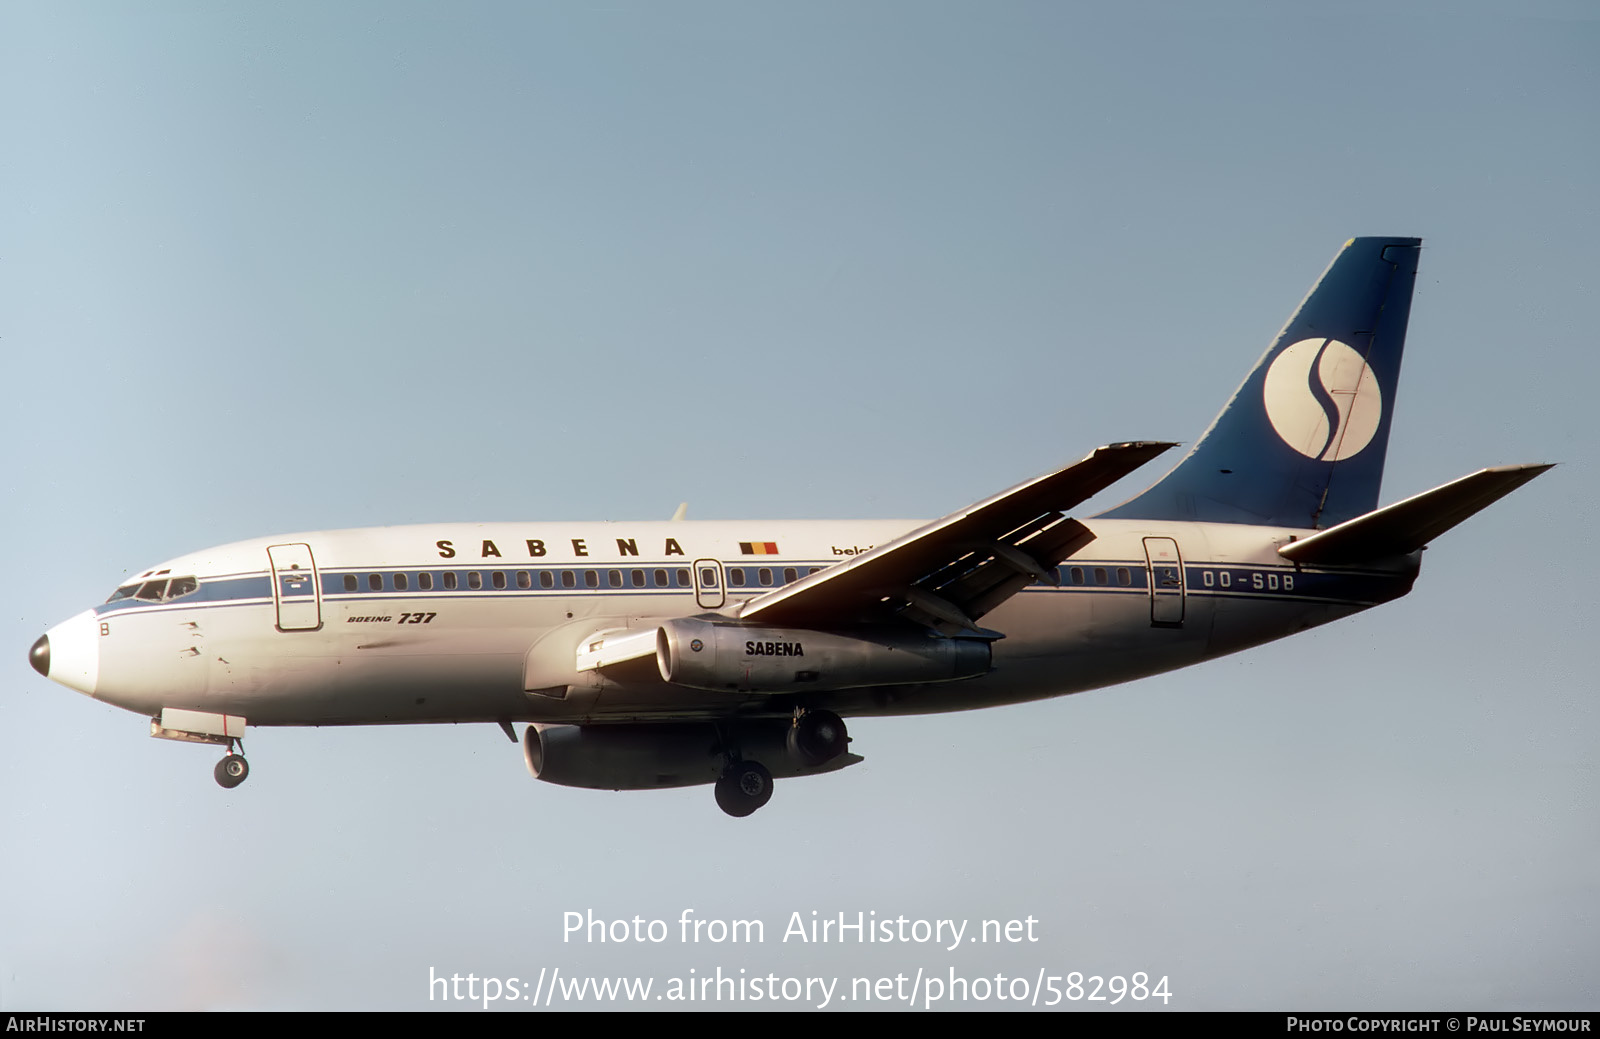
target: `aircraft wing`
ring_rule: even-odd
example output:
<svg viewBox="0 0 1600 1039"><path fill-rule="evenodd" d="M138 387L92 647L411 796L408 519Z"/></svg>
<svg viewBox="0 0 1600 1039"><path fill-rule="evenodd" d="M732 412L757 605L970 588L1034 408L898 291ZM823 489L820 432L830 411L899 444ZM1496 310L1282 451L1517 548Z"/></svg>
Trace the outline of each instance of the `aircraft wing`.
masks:
<svg viewBox="0 0 1600 1039"><path fill-rule="evenodd" d="M1000 637L977 627L977 620L1034 580L1056 583L1055 566L1095 537L1088 529L1065 512L1175 445L1161 442L1131 442L1103 446L1071 466L1015 486L842 563L745 602L733 610L738 619L776 625L819 626L876 622L895 614L951 635L962 633Z"/></svg>

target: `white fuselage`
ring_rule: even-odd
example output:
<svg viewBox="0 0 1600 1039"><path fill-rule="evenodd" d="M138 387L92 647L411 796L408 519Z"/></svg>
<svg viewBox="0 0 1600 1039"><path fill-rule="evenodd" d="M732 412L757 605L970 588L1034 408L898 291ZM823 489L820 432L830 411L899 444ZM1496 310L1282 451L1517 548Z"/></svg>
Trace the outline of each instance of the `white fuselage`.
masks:
<svg viewBox="0 0 1600 1039"><path fill-rule="evenodd" d="M1066 694L1170 670L1320 625L1406 593L1418 572L1415 554L1380 567L1324 569L1294 566L1276 554L1277 547L1306 532L1248 525L1086 520L1096 539L1058 566L1059 586L1036 581L983 618L984 627L1002 632L989 674L962 681L835 690L795 696L694 690L664 683L652 664L626 671L562 671L578 642L602 629L649 629L654 621L696 615L723 617L732 605L895 538L917 524L903 521L700 522L428 525L304 533L231 544L170 560L141 577L195 577L198 589L163 603L126 597L85 612L51 630L52 677L113 705L153 716L171 708L245 717L253 726L498 721L587 723L785 715L797 705L859 716L958 710Z"/></svg>

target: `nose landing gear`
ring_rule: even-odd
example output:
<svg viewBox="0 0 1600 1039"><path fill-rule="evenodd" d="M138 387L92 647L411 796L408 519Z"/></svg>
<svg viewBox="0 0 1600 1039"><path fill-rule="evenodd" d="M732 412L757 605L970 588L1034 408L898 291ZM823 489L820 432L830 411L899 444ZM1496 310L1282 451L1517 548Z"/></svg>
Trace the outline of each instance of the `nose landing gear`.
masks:
<svg viewBox="0 0 1600 1039"><path fill-rule="evenodd" d="M224 788L230 789L239 785L248 777L249 767L245 758L235 754L230 754L218 762L214 770L214 776L218 784Z"/></svg>
<svg viewBox="0 0 1600 1039"><path fill-rule="evenodd" d="M160 714L151 719L151 736L181 742L210 744L226 747L228 753L214 768L214 779L225 789L235 788L248 777L249 767L243 752L242 738L246 725L246 717L202 712L185 709L163 708Z"/></svg>
<svg viewBox="0 0 1600 1039"><path fill-rule="evenodd" d="M231 789L243 783L249 774L249 765L242 752L242 741L229 740L230 753L218 762L214 769L214 777L217 783L225 789ZM236 745L238 753L233 752Z"/></svg>

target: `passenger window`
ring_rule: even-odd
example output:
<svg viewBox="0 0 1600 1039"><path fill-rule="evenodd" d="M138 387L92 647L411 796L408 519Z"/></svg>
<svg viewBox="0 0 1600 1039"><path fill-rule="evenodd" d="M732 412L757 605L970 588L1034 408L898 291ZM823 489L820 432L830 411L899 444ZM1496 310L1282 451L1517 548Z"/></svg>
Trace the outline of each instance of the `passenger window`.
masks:
<svg viewBox="0 0 1600 1039"><path fill-rule="evenodd" d="M599 585L598 575L596 571L590 570L584 572L584 578L586 587L591 588L597 588Z"/></svg>
<svg viewBox="0 0 1600 1039"><path fill-rule="evenodd" d="M668 587L668 576L666 570L662 569L658 569L654 572L655 584L656 587Z"/></svg>
<svg viewBox="0 0 1600 1039"><path fill-rule="evenodd" d="M796 568L784 568L783 574L784 584L791 583L798 579L798 574Z"/></svg>
<svg viewBox="0 0 1600 1039"><path fill-rule="evenodd" d="M383 591L383 579L381 574L374 573L369 575L368 580L369 589L373 591Z"/></svg>
<svg viewBox="0 0 1600 1039"><path fill-rule="evenodd" d="M728 572L730 586L737 587L742 587L745 583L745 574L743 568L730 568ZM711 573L708 569L705 573Z"/></svg>
<svg viewBox="0 0 1600 1039"><path fill-rule="evenodd" d="M717 587L717 574L715 568L702 568L701 575L701 583L703 588L712 588Z"/></svg>
<svg viewBox="0 0 1600 1039"><path fill-rule="evenodd" d="M443 588L447 590L456 590L458 581L456 573L452 572L445 572L443 576Z"/></svg>
<svg viewBox="0 0 1600 1039"><path fill-rule="evenodd" d="M809 567L808 570L808 576L820 572L821 567Z"/></svg>
<svg viewBox="0 0 1600 1039"><path fill-rule="evenodd" d="M1117 568L1117 576L1119 584L1123 586L1131 586L1131 574L1128 568Z"/></svg>
<svg viewBox="0 0 1600 1039"><path fill-rule="evenodd" d="M1072 567L1070 570L1070 582L1073 584L1084 584L1084 570L1080 567Z"/></svg>
<svg viewBox="0 0 1600 1039"><path fill-rule="evenodd" d="M480 572L473 571L468 573L468 588L474 590L482 589L482 577Z"/></svg>
<svg viewBox="0 0 1600 1039"><path fill-rule="evenodd" d="M505 589L507 586L507 581L504 572L497 571L492 573L492 584L495 589Z"/></svg>
<svg viewBox="0 0 1600 1039"><path fill-rule="evenodd" d="M764 587L772 585L772 572L770 568L760 568L758 574L759 584Z"/></svg>
<svg viewBox="0 0 1600 1039"><path fill-rule="evenodd" d="M676 571L677 586L685 588L689 587L691 583L690 578L690 574L688 569L681 568Z"/></svg>
<svg viewBox="0 0 1600 1039"><path fill-rule="evenodd" d="M542 571L540 574L540 584L542 588L554 588L554 577L552 573L548 571Z"/></svg>
<svg viewBox="0 0 1600 1039"><path fill-rule="evenodd" d="M644 571L640 570L631 571L632 587L645 587L646 583Z"/></svg>
<svg viewBox="0 0 1600 1039"><path fill-rule="evenodd" d="M576 588L576 579L573 571L562 571L562 586L565 588Z"/></svg>
<svg viewBox="0 0 1600 1039"><path fill-rule="evenodd" d="M1103 585L1107 584L1107 571L1103 568L1094 568L1094 578L1096 584Z"/></svg>
<svg viewBox="0 0 1600 1039"><path fill-rule="evenodd" d="M431 590L433 587L433 575L428 572L423 572L418 575L419 590Z"/></svg>
<svg viewBox="0 0 1600 1039"><path fill-rule="evenodd" d="M524 589L530 589L532 585L531 573L524 571L517 572L517 583L519 588Z"/></svg>
<svg viewBox="0 0 1600 1039"><path fill-rule="evenodd" d="M618 588L622 587L622 576L620 571L616 570L612 570L608 572L608 582L610 587L614 588Z"/></svg>
<svg viewBox="0 0 1600 1039"><path fill-rule="evenodd" d="M408 575L404 573L395 573L393 576L393 585L396 591L407 591L409 583Z"/></svg>
<svg viewBox="0 0 1600 1039"><path fill-rule="evenodd" d="M347 592L356 592L358 589L358 580L356 576L352 574L345 574L343 580L344 590Z"/></svg>

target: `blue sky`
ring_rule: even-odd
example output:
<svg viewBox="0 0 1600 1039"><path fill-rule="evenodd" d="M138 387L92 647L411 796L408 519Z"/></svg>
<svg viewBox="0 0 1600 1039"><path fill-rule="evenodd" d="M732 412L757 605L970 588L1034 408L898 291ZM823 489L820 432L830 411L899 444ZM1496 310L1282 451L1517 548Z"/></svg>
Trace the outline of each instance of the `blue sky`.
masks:
<svg viewBox="0 0 1600 1039"><path fill-rule="evenodd" d="M427 1008L427 972L530 977L540 969L663 977L693 968L873 976L929 970L1169 975L1176 1008L1594 1008L1600 944L1593 640L1597 571L1584 530L1596 507L1594 401L1600 23L1588 5L1228 5L884 4L5 4L0 17L0 366L12 395L2 446L12 505L0 518L14 583L0 728L0 1008ZM705 789L628 795L554 789L528 779L517 750L493 726L255 732L250 783L226 795L210 781L211 751L148 739L145 721L44 682L23 660L36 636L156 561L203 546L283 531L426 521L665 518L682 499L697 518L922 517L939 515L1114 440L1197 437L1340 243L1362 233L1426 239L1383 497L1393 501L1485 465L1556 460L1560 467L1439 541L1409 599L1270 647L1125 687L1015 708L851 726L863 766L779 787L772 806L743 823L722 817ZM969 919L1038 917L1041 941L1007 948L578 946L560 941L564 910L674 920L687 907L706 917L763 919L772 934L794 911Z"/></svg>

